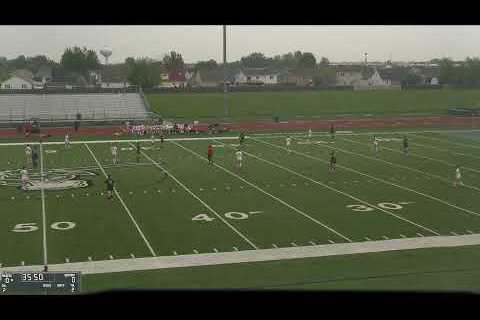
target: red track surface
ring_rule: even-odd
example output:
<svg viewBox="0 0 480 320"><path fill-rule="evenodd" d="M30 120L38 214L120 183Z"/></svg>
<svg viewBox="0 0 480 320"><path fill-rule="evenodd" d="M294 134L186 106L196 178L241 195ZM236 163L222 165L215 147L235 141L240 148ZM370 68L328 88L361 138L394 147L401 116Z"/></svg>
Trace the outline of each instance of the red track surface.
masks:
<svg viewBox="0 0 480 320"><path fill-rule="evenodd" d="M313 130L328 130L333 123L337 130L368 129L395 128L439 128L443 127L458 128L480 128L480 117L473 117L434 116L436 117L407 117L385 118L353 119L327 120L311 120L307 121L297 120L289 121L286 123L264 122L245 122L223 125L231 131L269 132L304 131L310 128ZM79 136L110 136L116 133L122 132L122 127L91 127L87 128L80 128L78 132L74 132L73 128L42 128L42 134L53 136L63 136L67 131L72 137ZM13 129L11 130L0 130L0 137L4 138L13 137L24 137L23 133ZM208 131L208 124L199 124L199 131Z"/></svg>

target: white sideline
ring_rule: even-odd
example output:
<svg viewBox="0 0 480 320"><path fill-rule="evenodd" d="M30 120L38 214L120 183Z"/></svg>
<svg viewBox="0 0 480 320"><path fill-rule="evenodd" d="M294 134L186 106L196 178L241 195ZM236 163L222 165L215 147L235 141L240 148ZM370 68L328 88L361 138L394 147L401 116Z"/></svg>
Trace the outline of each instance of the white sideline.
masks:
<svg viewBox="0 0 480 320"><path fill-rule="evenodd" d="M244 240L251 246L255 249L259 248L247 237L236 228L227 221L219 214L199 197L173 175L145 153L145 152L141 151L142 155L154 164L160 169L167 174L179 185L188 193L197 200L205 207L211 212L215 215L226 225Z"/></svg>
<svg viewBox="0 0 480 320"><path fill-rule="evenodd" d="M148 248L152 256L156 256L156 254L152 247L136 221L128 208L121 197L116 188L114 188L114 192L117 197L120 201L126 212L130 218ZM107 174L95 155L87 144L84 144L84 145L90 153L102 172L107 179Z"/></svg>
<svg viewBox="0 0 480 320"><path fill-rule="evenodd" d="M363 176L365 176L389 185L397 187L397 188L412 192L419 195L424 196L424 197L438 202L457 209L464 212L475 215L480 216L480 213L464 208L458 206L433 196L417 191L413 189L396 184L388 181L384 179L373 176L345 166L341 165L337 165L338 168L342 168L348 171L354 172ZM317 157L311 156L307 154L293 150L291 150L292 152L302 156L323 162L328 164L328 161L322 159ZM271 144L262 140L254 139L256 141L281 149L288 150L285 148L275 144Z"/></svg>
<svg viewBox="0 0 480 320"><path fill-rule="evenodd" d="M156 257L97 261L54 264L49 266L49 271L56 272L82 272L82 274L97 274L160 269L228 264L295 259L331 256L359 254L428 248L441 248L480 245L480 234L472 235L422 237L418 238L408 238L362 242L315 245L269 249L249 250L228 252ZM39 265L32 266L6 267L0 269L5 272L26 271L39 271L44 267Z"/></svg>
<svg viewBox="0 0 480 320"><path fill-rule="evenodd" d="M237 178L255 189L277 201L296 212L302 215L317 224L323 227L333 233L349 242L352 242L352 240L346 236L327 225L316 219L304 212L289 204L259 187L231 171L215 163L212 163L217 167L221 169L225 172ZM208 162L207 159L196 152L175 142L171 142L181 148L187 151Z"/></svg>
<svg viewBox="0 0 480 320"><path fill-rule="evenodd" d="M111 143L121 143L144 142L152 142L152 139L119 139L115 140L85 140L71 141L70 144L90 144ZM193 141L210 140L212 137L198 137L196 138L167 138L163 141ZM36 145L40 142L13 142L11 143L0 143L0 146L20 146L29 144L30 145ZM42 142L43 145L63 145L65 141L51 141L49 142ZM238 140L238 137L235 136L231 137L221 137L215 138L221 140ZM161 139L154 139L155 142L159 142Z"/></svg>
<svg viewBox="0 0 480 320"><path fill-rule="evenodd" d="M43 185L44 179L44 172L43 151L43 147L41 143L40 144L40 152L41 182L42 182L41 187L42 211L42 228L43 246L43 250L44 266L48 265L47 243L46 230L46 215L45 194Z"/></svg>

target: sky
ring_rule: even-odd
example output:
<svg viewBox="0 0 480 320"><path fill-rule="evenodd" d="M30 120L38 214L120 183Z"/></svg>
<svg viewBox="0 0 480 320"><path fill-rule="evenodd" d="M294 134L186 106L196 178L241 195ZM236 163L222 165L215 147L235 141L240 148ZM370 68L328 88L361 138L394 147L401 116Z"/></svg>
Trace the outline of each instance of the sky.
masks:
<svg viewBox="0 0 480 320"><path fill-rule="evenodd" d="M394 61L423 61L444 56L462 60L469 56L480 56L480 26L284 26L227 26L227 61L234 61L253 52L261 52L268 56L299 50L303 52L312 52L318 60L323 56L334 62L364 60L364 52L368 52L368 61L384 61L390 59ZM128 56L160 59L168 52L173 50L181 53L185 62L190 63L211 59L222 62L222 26L131 26L0 26L0 55L10 59L22 54L29 56L44 54L53 59L59 61L64 48L77 45L98 51L106 45L112 49L111 63L123 62Z"/></svg>

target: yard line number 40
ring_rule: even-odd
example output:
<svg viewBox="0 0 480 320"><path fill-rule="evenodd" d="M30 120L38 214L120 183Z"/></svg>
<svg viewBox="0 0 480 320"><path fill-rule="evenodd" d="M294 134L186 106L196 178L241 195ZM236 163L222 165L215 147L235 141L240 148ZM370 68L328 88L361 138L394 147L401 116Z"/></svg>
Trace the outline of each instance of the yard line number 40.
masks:
<svg viewBox="0 0 480 320"><path fill-rule="evenodd" d="M23 224L19 224L15 225L11 231L19 233L33 232L39 230L39 228L36 223L21 223ZM50 225L51 229L56 230L62 231L69 230L75 228L76 224L72 222L62 221L61 222L57 222L53 223Z"/></svg>
<svg viewBox="0 0 480 320"><path fill-rule="evenodd" d="M257 213L261 213L264 211L251 211L247 213L241 212L228 212L224 214L225 217L229 219L236 220L243 220L248 219L250 215L257 214ZM202 213L198 214L192 218L192 221L204 221L209 222L214 220L215 218L208 215L209 214Z"/></svg>

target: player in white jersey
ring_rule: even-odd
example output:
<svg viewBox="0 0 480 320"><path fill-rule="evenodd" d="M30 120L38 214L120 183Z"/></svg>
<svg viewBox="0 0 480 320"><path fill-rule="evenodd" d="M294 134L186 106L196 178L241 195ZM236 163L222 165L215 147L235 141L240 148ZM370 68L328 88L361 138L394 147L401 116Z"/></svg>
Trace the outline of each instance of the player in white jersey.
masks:
<svg viewBox="0 0 480 320"><path fill-rule="evenodd" d="M461 180L461 173L460 168L461 167L457 166L455 172L455 179L453 184L455 188L456 187L459 185L463 185L463 184Z"/></svg>
<svg viewBox="0 0 480 320"><path fill-rule="evenodd" d="M373 140L374 148L374 149L377 154L379 151L379 141L375 135Z"/></svg>
<svg viewBox="0 0 480 320"><path fill-rule="evenodd" d="M155 144L155 136L153 135L151 135L151 142L153 148Z"/></svg>
<svg viewBox="0 0 480 320"><path fill-rule="evenodd" d="M65 141L64 139L65 145L65 149L68 149L70 146L70 139L68 134L65 135Z"/></svg>
<svg viewBox="0 0 480 320"><path fill-rule="evenodd" d="M28 164L30 165L32 162L32 148L27 144L25 148L26 159Z"/></svg>
<svg viewBox="0 0 480 320"><path fill-rule="evenodd" d="M24 166L21 171L21 186L23 190L26 190L26 187L29 181L29 177L27 169Z"/></svg>
<svg viewBox="0 0 480 320"><path fill-rule="evenodd" d="M312 132L311 128L309 128L308 133L307 137L308 135L308 140L310 143L310 140L312 136Z"/></svg>
<svg viewBox="0 0 480 320"><path fill-rule="evenodd" d="M237 161L235 161L237 169L241 169L242 165L243 156L243 152L239 149L235 152L235 160Z"/></svg>
<svg viewBox="0 0 480 320"><path fill-rule="evenodd" d="M118 147L116 145L112 145L111 149L113 164L117 164L118 162Z"/></svg>
<svg viewBox="0 0 480 320"><path fill-rule="evenodd" d="M289 153L291 152L290 148L291 142L292 139L289 137L287 137L286 140L286 147Z"/></svg>

